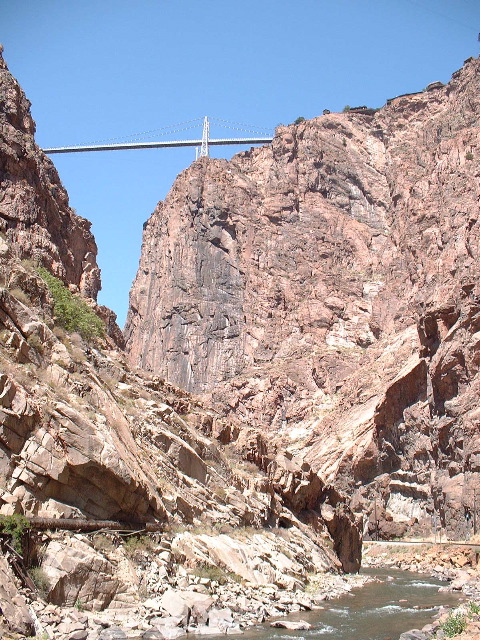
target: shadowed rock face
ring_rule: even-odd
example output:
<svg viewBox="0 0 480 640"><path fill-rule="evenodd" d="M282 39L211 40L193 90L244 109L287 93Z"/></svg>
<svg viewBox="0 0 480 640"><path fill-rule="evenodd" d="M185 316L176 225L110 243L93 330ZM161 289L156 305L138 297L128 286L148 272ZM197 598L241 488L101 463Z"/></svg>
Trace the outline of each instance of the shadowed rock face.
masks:
<svg viewBox="0 0 480 640"><path fill-rule="evenodd" d="M145 227L140 267L132 290L126 332L130 362L161 375L184 388L214 400L221 414L237 424L236 434L247 426L268 434L266 452L248 454L254 462L286 447L305 458L326 482L333 482L350 493L358 511L371 510L376 496L386 532L418 520L425 522L436 512L452 535L461 535L466 497L478 470L475 419L464 421L473 409L477 361L476 318L479 240L479 60L469 59L447 86L395 98L376 113L330 114L295 126L279 127L271 146L238 154L230 162L202 158L179 176L166 200L160 203ZM465 481L466 491L452 490Z"/></svg>
<svg viewBox="0 0 480 640"><path fill-rule="evenodd" d="M10 240L18 257L41 263L67 284L76 285L85 296L95 299L100 288L100 271L96 263L97 247L90 229L91 223L75 214L68 204L68 196L52 163L37 146L34 140L35 125L30 114L30 104L17 82L10 73L0 52L0 184L1 188L0 211L0 229Z"/></svg>

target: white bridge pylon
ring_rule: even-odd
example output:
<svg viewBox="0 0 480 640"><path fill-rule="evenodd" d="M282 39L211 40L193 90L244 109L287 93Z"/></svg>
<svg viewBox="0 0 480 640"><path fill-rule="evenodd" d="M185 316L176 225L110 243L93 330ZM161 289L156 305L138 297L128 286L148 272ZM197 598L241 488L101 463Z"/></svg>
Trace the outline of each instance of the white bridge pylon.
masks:
<svg viewBox="0 0 480 640"><path fill-rule="evenodd" d="M210 129L209 121L207 116L205 115L203 125L202 140L202 144L200 152L200 157L209 157L209 151L208 147L209 141L209 127Z"/></svg>
<svg viewBox="0 0 480 640"><path fill-rule="evenodd" d="M181 147L197 147L196 157L209 157L209 146L221 146L250 144L268 144L272 142L273 138L264 136L255 136L244 138L220 138L210 139L209 135L210 131L210 121L206 115L203 119L203 126L202 139L141 142L130 142L107 144L95 144L44 148L43 150L47 155L63 153L74 153L96 151L107 151L122 150Z"/></svg>

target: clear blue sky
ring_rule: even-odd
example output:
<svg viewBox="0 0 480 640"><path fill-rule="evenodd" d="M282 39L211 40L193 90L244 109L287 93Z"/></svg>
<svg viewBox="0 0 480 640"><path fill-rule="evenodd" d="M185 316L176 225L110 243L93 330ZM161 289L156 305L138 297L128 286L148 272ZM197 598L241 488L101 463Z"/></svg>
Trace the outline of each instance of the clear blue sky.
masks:
<svg viewBox="0 0 480 640"><path fill-rule="evenodd" d="M32 112L37 125L37 143L44 147L87 143L113 138L123 140L133 133L159 129L206 115L251 125L272 132L278 123L289 123L299 116L314 117L324 109L341 110L346 104L378 107L395 95L420 90L433 80L447 81L467 57L479 55L480 0L28 0L0 0L0 39L5 46L4 57L32 103ZM177 174L194 160L194 148L79 154L52 157L76 211L91 221L98 246L103 288L98 300L115 311L122 327L126 314L129 290L137 269L141 243L142 225L159 201L165 197ZM201 124L194 129L162 138L201 138ZM228 157L238 149L229 147L213 149L212 155ZM212 128L212 136L231 135L233 131ZM160 133L141 137L157 139Z"/></svg>

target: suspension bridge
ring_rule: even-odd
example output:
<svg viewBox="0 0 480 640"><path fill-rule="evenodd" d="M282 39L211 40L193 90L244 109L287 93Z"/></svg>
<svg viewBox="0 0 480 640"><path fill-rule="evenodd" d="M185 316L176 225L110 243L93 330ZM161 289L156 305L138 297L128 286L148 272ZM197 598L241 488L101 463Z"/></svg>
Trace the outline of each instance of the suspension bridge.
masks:
<svg viewBox="0 0 480 640"><path fill-rule="evenodd" d="M147 142L138 141L128 142L95 144L45 148L42 150L47 154L73 153L97 151L105 151L124 150L181 147L197 147L196 157L209 157L209 146L266 144L271 143L273 138L270 136L254 136L239 138L210 138L210 120L206 115L203 119L203 124L202 139L149 141ZM242 123L228 123L228 121L217 119L212 119L224 127L239 129L239 127L229 125L238 125ZM174 126L154 131L165 131L173 129L181 125L172 125ZM200 119L196 119L182 124L186 124L194 122L199 122ZM143 135L150 132L144 132L140 134L133 135Z"/></svg>

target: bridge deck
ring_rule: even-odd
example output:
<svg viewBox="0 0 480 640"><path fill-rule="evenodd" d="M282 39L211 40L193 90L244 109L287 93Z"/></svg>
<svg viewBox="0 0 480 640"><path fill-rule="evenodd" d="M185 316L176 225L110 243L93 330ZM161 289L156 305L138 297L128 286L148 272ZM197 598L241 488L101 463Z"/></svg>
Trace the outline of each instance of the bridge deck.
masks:
<svg viewBox="0 0 480 640"><path fill-rule="evenodd" d="M88 152L91 151L104 151L157 148L166 147L201 147L203 140L181 140L175 141L141 142L98 145L80 146L49 148L42 149L46 154ZM208 140L208 145L213 146L253 144L266 144L271 143L273 138L265 137L257 137L255 138L246 138L212 139Z"/></svg>

